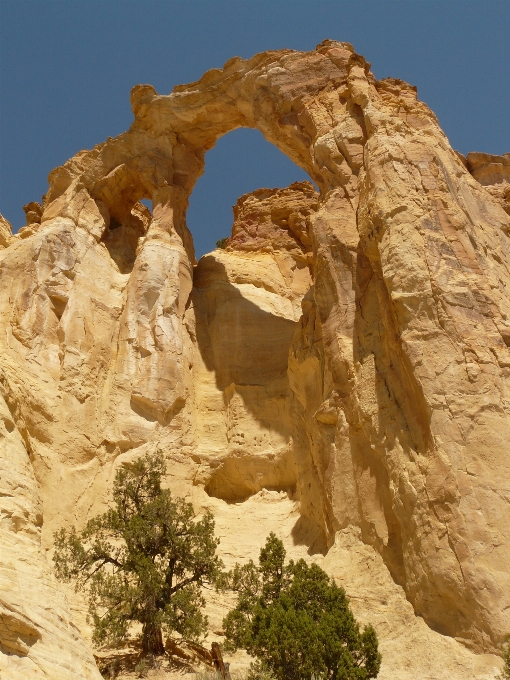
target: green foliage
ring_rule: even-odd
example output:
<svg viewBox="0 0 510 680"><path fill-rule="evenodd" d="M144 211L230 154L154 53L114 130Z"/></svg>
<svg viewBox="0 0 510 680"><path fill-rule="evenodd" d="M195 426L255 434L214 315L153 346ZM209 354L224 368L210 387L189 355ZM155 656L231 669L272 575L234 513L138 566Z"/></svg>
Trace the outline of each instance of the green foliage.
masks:
<svg viewBox="0 0 510 680"><path fill-rule="evenodd" d="M229 240L228 237L226 237L221 239L216 242L216 248L223 249L225 249L228 241Z"/></svg>
<svg viewBox="0 0 510 680"><path fill-rule="evenodd" d="M135 666L134 670L138 678L142 678L146 677L153 664L150 663L147 658L142 658Z"/></svg>
<svg viewBox="0 0 510 680"><path fill-rule="evenodd" d="M120 673L122 669L122 665L120 659L115 659L108 663L106 667L100 668L101 675L108 680L114 680Z"/></svg>
<svg viewBox="0 0 510 680"><path fill-rule="evenodd" d="M139 458L130 465L118 470L113 485L113 503L107 512L89 521L80 533L74 528L56 533L54 559L56 575L61 580L74 581L77 590L86 589L89 597L89 610L94 629L93 641L98 645L119 643L125 639L132 622L142 623L142 646L145 654L160 654L164 652L162 633L175 631L190 639L198 639L206 632L207 619L202 613L205 603L200 589L206 583L215 584L223 565L215 553L219 542L214 536L214 519L209 511L197 520L191 504L161 488L161 479L165 469L163 453L159 452Z"/></svg>
<svg viewBox="0 0 510 680"><path fill-rule="evenodd" d="M246 676L246 680L274 680L276 677L259 662L256 662L251 664L248 672Z"/></svg>
<svg viewBox="0 0 510 680"><path fill-rule="evenodd" d="M249 671L230 671L231 680L274 680L274 676L268 672L261 669L260 664L251 664ZM220 671L204 671L195 673L194 680L223 680Z"/></svg>
<svg viewBox="0 0 510 680"><path fill-rule="evenodd" d="M510 641L506 641L508 642L503 646L503 654L504 666L499 676L500 680L510 680Z"/></svg>
<svg viewBox="0 0 510 680"><path fill-rule="evenodd" d="M238 565L222 578L221 585L235 590L238 594L237 605L225 618L223 623L226 636L226 650L231 651L242 648L259 660L254 672L270 674L279 680L367 680L377 676L381 661L376 634L372 626L366 626L362 632L352 613L344 590L336 585L321 568L314 564L309 565L303 560L285 565L285 552L282 542L271 533L260 553L258 567L251 561L243 566Z"/></svg>

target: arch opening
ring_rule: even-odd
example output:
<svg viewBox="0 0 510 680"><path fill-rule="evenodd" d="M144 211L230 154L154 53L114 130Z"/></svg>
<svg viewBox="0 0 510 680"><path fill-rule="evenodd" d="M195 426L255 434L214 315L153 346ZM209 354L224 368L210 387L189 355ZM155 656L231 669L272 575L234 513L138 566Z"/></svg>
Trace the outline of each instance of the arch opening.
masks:
<svg viewBox="0 0 510 680"><path fill-rule="evenodd" d="M195 453L204 471L204 489L208 495L230 502L240 502L263 490L287 494L295 501L303 496L301 485L302 459L309 459L305 451L306 443L296 437L295 412L298 408L288 377L290 352L302 312L301 304L312 283L311 219L318 207L318 193L309 176L256 129L238 129L218 139L218 155L211 151L213 163L207 165L203 178L212 178L208 185L202 178L197 181L198 199L205 195L202 216L195 208L191 197L186 226L192 231L199 260L194 270L193 303L196 345L201 357L195 369L197 447ZM319 520L310 518L306 512L314 544L324 546L324 533ZM209 242L205 244L194 218L198 214L208 232ZM225 247L214 248L217 237L227 237ZM216 204L219 214L210 216ZM283 188L259 188L277 185ZM234 218L228 214L231 204Z"/></svg>
<svg viewBox="0 0 510 680"><path fill-rule="evenodd" d="M310 176L277 147L267 140L259 130L251 128L238 128L221 137L213 148L207 152L204 173L197 181L190 197L186 218L188 228L192 234L197 259L215 249L217 243L220 239L229 238L232 225L232 210L240 197L262 188L284 188L295 182L311 181Z"/></svg>

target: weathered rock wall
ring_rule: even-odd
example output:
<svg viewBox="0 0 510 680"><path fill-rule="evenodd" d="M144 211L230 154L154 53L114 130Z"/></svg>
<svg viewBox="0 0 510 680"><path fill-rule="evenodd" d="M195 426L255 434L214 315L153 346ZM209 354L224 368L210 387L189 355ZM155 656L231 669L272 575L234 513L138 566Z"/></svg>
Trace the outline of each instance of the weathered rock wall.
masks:
<svg viewBox="0 0 510 680"><path fill-rule="evenodd" d="M473 154L464 159L452 150L433 113L417 99L415 89L398 80L375 81L367 64L348 44L325 41L312 53L268 52L244 61L238 58L163 97L150 86L136 86L131 94L135 121L128 132L79 154L52 172L43 205L27 204L27 225L13 238L9 225L0 219L0 377L5 403L2 465L6 467L1 568L13 578L41 579L40 597L1 599L7 611L2 637L6 678L30 668L59 677L97 677L89 652L72 627L62 592L50 575L43 550L50 550L55 528L84 521L104 508L116 466L148 449L163 448L168 458L168 484L201 507L212 503L224 534L243 534L253 521L272 528L272 511L281 506L287 520L277 527L290 549L320 561L349 587L373 592L358 609L359 616L374 619L388 651L380 677L417 677L433 660L399 669L397 657L408 658L412 639L437 648L435 678L491 677L492 658L478 657L438 634L453 636L477 652L493 652L510 628L510 541L510 477L508 461L510 356L508 158ZM231 240L196 263L185 216L188 198L204 166L204 155L218 137L239 126L255 127L311 175L320 192L305 182L282 190L260 190L238 200ZM247 549L226 548L230 558L255 554L263 535L250 530ZM409 623L410 606L427 623L417 629ZM65 668L66 658L75 659L71 676ZM152 214L138 201L152 199ZM348 551L361 555L349 566Z"/></svg>
<svg viewBox="0 0 510 680"><path fill-rule="evenodd" d="M200 458L200 482L210 495L230 501L243 500L264 488L294 492L301 479L297 465L295 446L296 430L295 404L287 376L289 350L301 312L301 300L311 286L306 247L282 223L304 224L317 205L317 194L309 183L278 191L263 190L241 198L237 205L232 237L225 250L217 250L201 259L195 270L192 304L195 317L195 334L198 353L194 366L196 442L195 455Z"/></svg>

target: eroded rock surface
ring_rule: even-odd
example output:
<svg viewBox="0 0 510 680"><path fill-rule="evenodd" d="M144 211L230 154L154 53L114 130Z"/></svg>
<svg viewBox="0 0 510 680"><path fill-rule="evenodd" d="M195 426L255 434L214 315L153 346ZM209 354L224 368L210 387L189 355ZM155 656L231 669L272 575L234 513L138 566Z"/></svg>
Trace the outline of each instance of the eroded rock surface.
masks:
<svg viewBox="0 0 510 680"><path fill-rule="evenodd" d="M197 351L194 362L194 381L196 437L196 455L201 467L197 478L209 494L229 501L242 500L265 488L294 492L302 479L296 457L295 444L298 425L295 412L297 406L288 381L288 355L301 314L301 300L312 284L309 266L311 251L306 223L317 208L318 195L310 183L301 183L282 190L261 190L241 198L234 210L235 217L232 235L225 250L217 250L201 259L195 269L192 303Z"/></svg>
<svg viewBox="0 0 510 680"><path fill-rule="evenodd" d="M500 156L481 153L469 153L466 159L467 166L470 172L486 189L492 196L499 200L507 213L510 214L510 153Z"/></svg>
<svg viewBox="0 0 510 680"><path fill-rule="evenodd" d="M5 248L10 244L12 237L12 228L9 222L0 214L0 248Z"/></svg>
<svg viewBox="0 0 510 680"><path fill-rule="evenodd" d="M116 467L147 450L163 449L168 459L168 485L200 507L212 507L217 517L226 561L255 556L269 530L277 530L293 554L315 559L345 584L361 619L375 622L385 654L381 678L491 678L498 661L492 655L510 630L510 479L508 449L510 430L510 350L508 155L456 154L431 111L417 99L416 89L397 79L375 80L365 60L347 44L325 41L314 52L270 51L245 61L238 58L163 97L147 84L132 89L134 120L129 131L79 154L51 173L43 204L26 204L27 225L13 238L9 224L0 220L0 380L2 392L0 443L2 473L1 615L2 677L98 677L91 655L72 623L63 589L53 580L47 562L56 528L82 523L105 508ZM188 198L218 137L239 126L254 127L310 174L317 187L305 182L279 190L261 189L238 200L231 239L197 263L185 217ZM73 617L87 637L81 602L72 598ZM139 201L152 199L152 213Z"/></svg>

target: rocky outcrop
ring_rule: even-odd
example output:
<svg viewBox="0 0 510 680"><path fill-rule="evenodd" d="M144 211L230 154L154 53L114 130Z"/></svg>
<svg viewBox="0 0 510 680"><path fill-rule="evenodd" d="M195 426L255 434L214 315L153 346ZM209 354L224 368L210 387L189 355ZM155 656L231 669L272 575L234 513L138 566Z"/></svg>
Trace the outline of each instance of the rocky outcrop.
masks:
<svg viewBox="0 0 510 680"><path fill-rule="evenodd" d="M266 530L277 529L293 554L317 560L346 585L361 619L374 621L386 651L381 678L410 678L431 671L436 678L493 678L494 652L510 628L510 541L510 477L506 447L509 435L510 323L506 156L458 155L451 148L433 113L417 99L416 89L397 79L375 80L365 61L348 44L325 41L314 52L272 51L245 61L238 58L163 97L148 85L134 87L131 100L135 119L129 131L79 154L51 173L43 205L27 204L27 225L15 237L0 223L0 378L5 402L2 464L7 471L0 568L11 578L42 583L40 594L6 597L0 633L6 678L15 678L27 668L59 678L97 677L90 655L71 623L62 589L51 578L44 551L51 551L53 531L71 523L80 524L104 508L116 467L147 450L165 450L170 488L215 512L223 539L225 560L255 555ZM224 246L196 262L185 215L189 195L217 138L238 126L254 127L310 174L319 191L306 182L280 190L262 189L239 199L232 234ZM72 600L74 616L86 636L79 600ZM410 654L417 644L435 654ZM152 214L140 201L152 199Z"/></svg>
<svg viewBox="0 0 510 680"><path fill-rule="evenodd" d="M481 153L469 153L466 159L467 167L472 175L480 182L493 197L499 200L507 213L510 214L510 153L499 156Z"/></svg>
<svg viewBox="0 0 510 680"><path fill-rule="evenodd" d="M9 222L0 214L0 249L5 248L10 244L12 237L12 228Z"/></svg>

